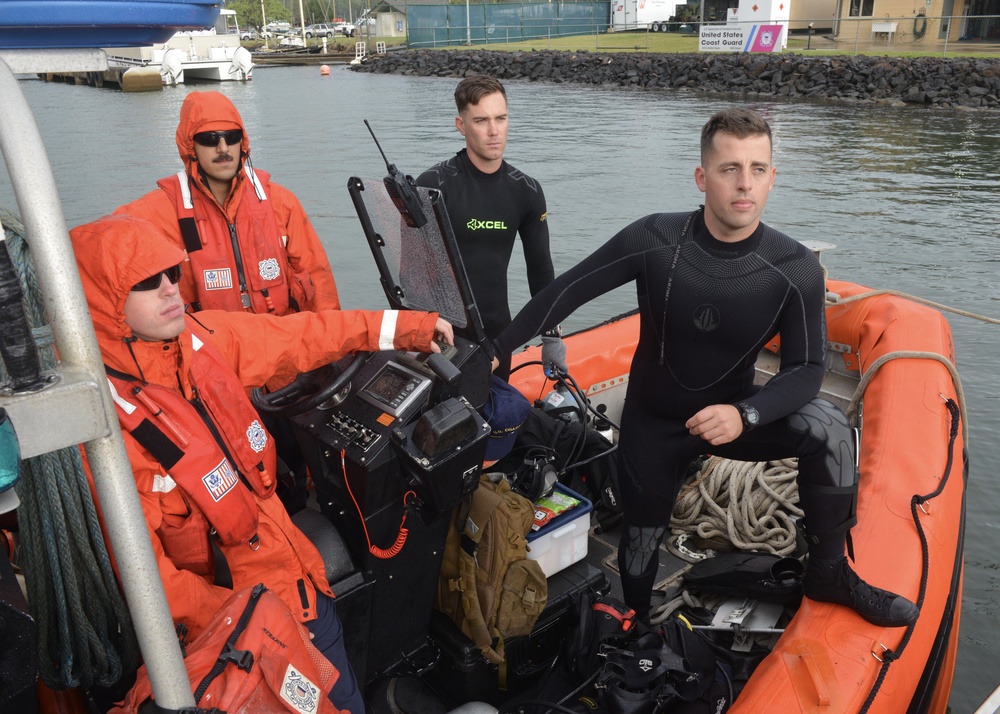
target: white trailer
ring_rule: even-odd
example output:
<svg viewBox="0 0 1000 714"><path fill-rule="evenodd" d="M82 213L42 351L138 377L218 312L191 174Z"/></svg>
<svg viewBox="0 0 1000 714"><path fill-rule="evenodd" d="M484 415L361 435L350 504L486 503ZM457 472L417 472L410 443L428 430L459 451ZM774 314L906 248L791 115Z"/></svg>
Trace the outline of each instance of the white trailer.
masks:
<svg viewBox="0 0 1000 714"><path fill-rule="evenodd" d="M656 32L661 31L668 31L668 21L678 15L678 5L684 7L686 3L675 0L612 0L611 6L612 10L611 25L615 31L646 29Z"/></svg>
<svg viewBox="0 0 1000 714"><path fill-rule="evenodd" d="M611 0L611 25L613 30L620 31L641 29L656 32L671 30L669 23L671 17L681 17L680 9L686 7L687 3L676 0ZM790 0L787 4L790 8L789 28L793 30L807 30L809 23L813 23L815 32L823 32L832 30L837 0ZM738 0L729 0L734 8L739 4Z"/></svg>

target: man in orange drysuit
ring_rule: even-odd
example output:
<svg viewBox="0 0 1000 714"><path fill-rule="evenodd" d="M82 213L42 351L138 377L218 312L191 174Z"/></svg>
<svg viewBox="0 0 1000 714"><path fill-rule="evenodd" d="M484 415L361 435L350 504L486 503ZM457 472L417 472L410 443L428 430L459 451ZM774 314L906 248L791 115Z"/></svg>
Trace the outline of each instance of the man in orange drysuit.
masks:
<svg viewBox="0 0 1000 714"><path fill-rule="evenodd" d="M175 140L185 169L158 182L158 189L115 210L152 221L187 253L180 285L181 296L193 311L215 309L284 315L290 312L341 308L329 261L317 235L297 198L288 189L271 182L268 174L252 167L249 138L238 110L226 96L216 91L189 92L182 105ZM266 417L265 424L278 443L279 455L291 474L279 488L279 496L292 513L306 506L305 463L287 421ZM271 388L286 385L296 375L280 371L268 383Z"/></svg>
<svg viewBox="0 0 1000 714"><path fill-rule="evenodd" d="M328 259L316 233L298 200L288 189L271 182L268 174L252 167L249 138L238 110L226 96L216 91L190 92L183 102L175 140L185 170L157 182L159 188L114 211L144 218L158 226L177 246L187 251L180 287L182 299L196 311L203 309L242 310L280 315L293 311L339 309L340 303Z"/></svg>
<svg viewBox="0 0 1000 714"><path fill-rule="evenodd" d="M319 552L293 523L274 492L276 456L273 441L247 397L246 388L262 385L279 368L308 371L352 352L397 348L439 352L432 339L452 343L452 327L434 313L323 310L280 316L213 311L187 316L179 290L185 254L149 222L129 216L110 216L74 229L70 234L140 499L174 621L185 625L193 639L233 591L261 582L282 598L292 613L315 634L314 643L341 673L330 697L338 708L358 714L365 712L360 691L345 655L342 632ZM223 582L225 561L232 581Z"/></svg>

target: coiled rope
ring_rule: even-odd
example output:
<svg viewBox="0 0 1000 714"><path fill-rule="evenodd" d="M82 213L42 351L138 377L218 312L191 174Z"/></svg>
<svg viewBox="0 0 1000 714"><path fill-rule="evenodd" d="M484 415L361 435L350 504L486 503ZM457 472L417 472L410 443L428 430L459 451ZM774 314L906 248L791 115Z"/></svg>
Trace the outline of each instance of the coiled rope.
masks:
<svg viewBox="0 0 1000 714"><path fill-rule="evenodd" d="M78 447L72 447L23 460L21 481L15 489L22 503L18 511L20 551L32 614L38 625L38 663L40 676L50 688L58 690L97 684L108 687L137 665L138 651L129 611L117 586ZM21 220L0 207L0 222L4 226L7 248L20 276L26 314L39 350L42 370L54 370L58 362ZM0 364L0 379L7 380L6 372Z"/></svg>
<svg viewBox="0 0 1000 714"><path fill-rule="evenodd" d="M693 481L682 490L674 506L670 526L672 535L689 534L708 540L726 540L740 550L767 552L782 556L794 554L796 543L796 530L794 518L803 516L798 504L797 475L797 459L789 459L766 462L746 462L710 457L703 465Z"/></svg>
<svg viewBox="0 0 1000 714"><path fill-rule="evenodd" d="M675 505L670 525L673 536L689 535L708 540L726 540L738 549L770 552L782 556L793 554L795 547L796 530L793 518L803 514L797 505L797 465L794 459L761 463L733 461L713 457L705 462L692 483L683 489ZM957 370L952 362L938 353L920 351L898 351L881 356L869 366L856 388L846 412L851 423L857 426L861 401L870 382L887 362L898 359L925 359L941 362L949 372L954 383L960 413L964 416L967 412L964 392ZM828 308L882 295L891 295L992 324L1000 324L1000 320L954 308L894 290L875 290L848 297L828 295ZM968 443L968 421L962 417L963 442Z"/></svg>

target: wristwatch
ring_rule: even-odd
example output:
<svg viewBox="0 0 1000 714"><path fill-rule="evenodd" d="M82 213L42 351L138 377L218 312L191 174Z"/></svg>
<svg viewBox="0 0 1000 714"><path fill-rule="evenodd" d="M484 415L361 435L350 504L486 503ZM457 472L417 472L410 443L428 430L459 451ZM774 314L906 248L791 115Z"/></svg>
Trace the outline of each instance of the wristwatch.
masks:
<svg viewBox="0 0 1000 714"><path fill-rule="evenodd" d="M744 429L744 431L748 431L758 426L760 419L759 413L756 409L745 402L742 402L735 405L740 414Z"/></svg>

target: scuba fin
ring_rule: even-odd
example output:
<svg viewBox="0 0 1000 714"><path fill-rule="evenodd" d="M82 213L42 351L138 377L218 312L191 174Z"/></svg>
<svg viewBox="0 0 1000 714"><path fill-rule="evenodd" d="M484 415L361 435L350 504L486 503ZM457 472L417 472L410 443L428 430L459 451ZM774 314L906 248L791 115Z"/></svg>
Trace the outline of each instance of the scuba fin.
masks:
<svg viewBox="0 0 1000 714"><path fill-rule="evenodd" d="M801 585L804 568L798 559L767 554L738 552L720 554L695 564L683 577L685 586L691 589L733 597L750 597L767 602L790 604L797 602L802 593Z"/></svg>

